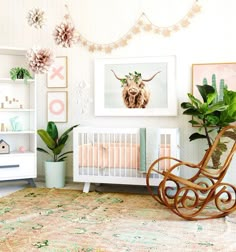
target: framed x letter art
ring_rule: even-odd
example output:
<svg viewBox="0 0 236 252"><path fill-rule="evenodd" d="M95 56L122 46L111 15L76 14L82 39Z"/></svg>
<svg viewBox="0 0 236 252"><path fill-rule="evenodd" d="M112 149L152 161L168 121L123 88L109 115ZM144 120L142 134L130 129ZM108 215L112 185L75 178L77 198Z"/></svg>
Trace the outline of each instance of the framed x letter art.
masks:
<svg viewBox="0 0 236 252"><path fill-rule="evenodd" d="M49 70L47 76L47 86L50 88L66 88L67 86L67 58L66 56L62 56L60 57L56 57L54 62L52 66Z"/></svg>

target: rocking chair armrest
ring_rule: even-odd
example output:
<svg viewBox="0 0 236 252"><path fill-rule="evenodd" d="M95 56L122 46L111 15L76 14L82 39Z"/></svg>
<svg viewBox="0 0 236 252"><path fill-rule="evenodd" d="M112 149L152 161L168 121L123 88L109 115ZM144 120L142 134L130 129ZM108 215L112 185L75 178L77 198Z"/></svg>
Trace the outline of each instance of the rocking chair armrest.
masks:
<svg viewBox="0 0 236 252"><path fill-rule="evenodd" d="M166 159L173 160L177 162L181 162L182 161L174 157L166 156L162 156L164 157L161 157L157 159L152 163L155 164L161 161Z"/></svg>
<svg viewBox="0 0 236 252"><path fill-rule="evenodd" d="M151 163L150 167L154 167L155 165L161 161L166 160L164 159L171 160L178 162L178 163L182 161L178 159L173 157L168 156L164 156L162 157L161 157L152 162L152 165Z"/></svg>
<svg viewBox="0 0 236 252"><path fill-rule="evenodd" d="M163 157L159 158L153 162L150 166L150 167L148 171L149 174L151 170L155 171L155 172L164 176L163 173L163 172L167 173L171 173L173 170L182 165L189 166L187 167L194 168L198 168L200 171L201 167L197 164L189 163L190 162L185 162L175 158L171 157ZM176 161L176 163L165 170L166 171L157 169L154 168L157 163L164 160L165 159L172 160Z"/></svg>
<svg viewBox="0 0 236 252"><path fill-rule="evenodd" d="M198 164L188 162L182 161L181 160L178 164L178 166L182 165L186 166L190 168L196 168L201 169L201 166Z"/></svg>
<svg viewBox="0 0 236 252"><path fill-rule="evenodd" d="M176 181L193 189L204 191L202 190L209 190L209 188L203 187L192 182L186 179L173 174L165 171L163 171L162 174L166 180L170 179L174 181Z"/></svg>
<svg viewBox="0 0 236 252"><path fill-rule="evenodd" d="M201 166L200 168L199 164L196 164L188 162L183 161L179 161L179 162L173 165L167 169L166 170L165 172L171 173L173 170L180 166L187 166L187 167L201 170Z"/></svg>

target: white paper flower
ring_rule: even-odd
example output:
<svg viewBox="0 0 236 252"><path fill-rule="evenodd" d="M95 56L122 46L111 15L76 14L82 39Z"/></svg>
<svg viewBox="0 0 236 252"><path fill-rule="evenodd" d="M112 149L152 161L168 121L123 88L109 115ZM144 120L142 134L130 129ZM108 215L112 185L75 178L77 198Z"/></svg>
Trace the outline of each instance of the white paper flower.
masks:
<svg viewBox="0 0 236 252"><path fill-rule="evenodd" d="M44 11L43 11L38 8L37 8L30 10L28 13L27 17L28 23L29 25L34 27L38 29L38 28L42 28L42 27L45 23Z"/></svg>
<svg viewBox="0 0 236 252"><path fill-rule="evenodd" d="M47 73L49 69L54 61L54 57L53 54L50 49L44 48L33 48L35 49L31 49L27 52L26 57L27 57L29 66L32 71L37 74L41 73L42 74Z"/></svg>

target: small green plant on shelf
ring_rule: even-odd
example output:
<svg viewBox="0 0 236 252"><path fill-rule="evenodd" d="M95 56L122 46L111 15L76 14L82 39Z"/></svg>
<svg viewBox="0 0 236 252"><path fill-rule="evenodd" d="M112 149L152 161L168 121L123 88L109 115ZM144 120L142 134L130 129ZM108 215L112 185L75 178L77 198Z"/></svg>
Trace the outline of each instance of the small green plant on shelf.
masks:
<svg viewBox="0 0 236 252"><path fill-rule="evenodd" d="M19 67L14 67L16 68L12 68L10 71L10 76L12 80L20 79L24 79L24 80L26 83L28 79L33 79L33 78L27 69Z"/></svg>

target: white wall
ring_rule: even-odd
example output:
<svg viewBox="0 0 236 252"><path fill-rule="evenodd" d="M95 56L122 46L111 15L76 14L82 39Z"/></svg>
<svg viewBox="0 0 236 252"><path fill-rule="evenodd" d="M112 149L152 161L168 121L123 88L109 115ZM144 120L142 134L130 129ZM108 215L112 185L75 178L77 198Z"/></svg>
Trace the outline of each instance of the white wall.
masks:
<svg viewBox="0 0 236 252"><path fill-rule="evenodd" d="M66 1L58 0L0 0L0 46L4 46L30 48L36 45L53 49L56 55L67 55L69 62L69 85L68 89L69 105L69 117L68 124L60 124L61 131L74 124L104 126L136 126L145 127L149 126L166 127L179 127L181 131L181 158L186 160L197 161L204 151L204 147L200 146L200 142L189 143L188 137L194 130L187 121L191 118L182 115L180 103L187 100L187 92L191 92L191 65L195 63L216 62L235 62L236 54L235 46L236 42L235 28L236 18L235 14L236 0L198 0L203 10L193 18L189 27L180 30L169 37L165 37L149 32L142 32L134 37L127 46L114 50L111 54L99 53L91 53L81 46L68 49L63 49L55 46L52 35L55 25L60 23L66 11L63 5L68 4L75 26L89 40L102 43L112 42L123 35L134 23L143 11L153 23L162 26L171 25L183 17L195 0L86 0L70 0ZM91 86L90 95L92 99L94 94L93 62L95 58L159 56L176 55L176 82L178 102L178 117L95 117L92 102L88 114L81 114L78 99L78 84L83 80ZM48 90L45 81L45 76L41 76L38 86L38 128L45 127L47 118L46 109L46 94ZM46 26L40 31L28 26L26 19L27 12L36 7L42 8L45 12L47 20ZM43 176L42 161L44 156L38 155L38 174ZM72 168L70 159L67 175L72 177ZM71 148L71 140L67 148Z"/></svg>

